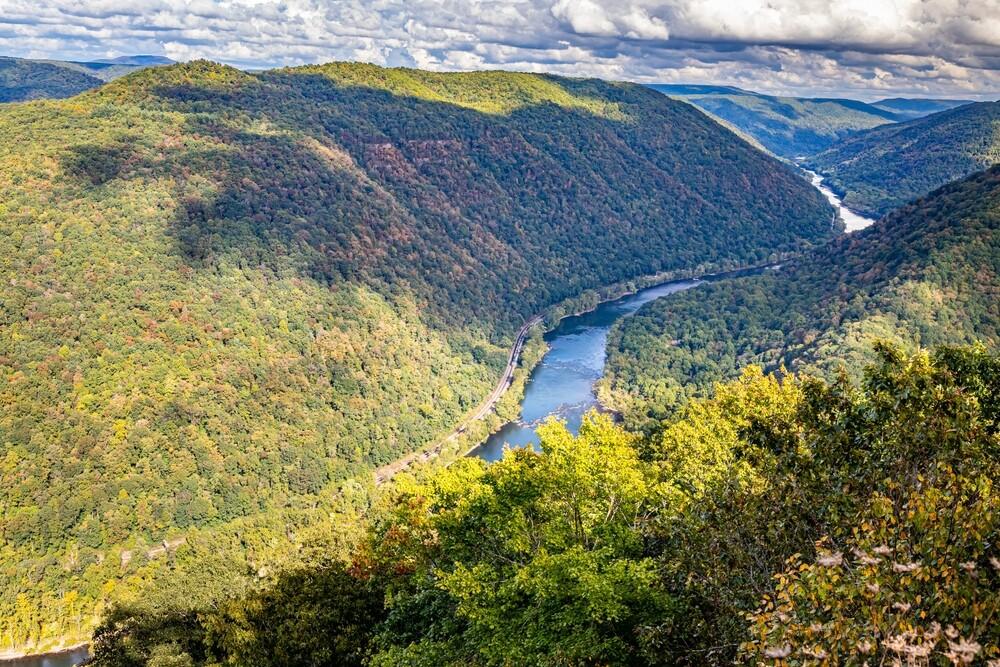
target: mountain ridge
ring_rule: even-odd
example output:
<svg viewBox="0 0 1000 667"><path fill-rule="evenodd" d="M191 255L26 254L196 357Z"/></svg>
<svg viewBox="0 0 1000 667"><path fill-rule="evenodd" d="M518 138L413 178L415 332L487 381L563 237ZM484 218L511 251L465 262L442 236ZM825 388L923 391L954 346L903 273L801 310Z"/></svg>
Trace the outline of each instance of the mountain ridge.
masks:
<svg viewBox="0 0 1000 667"><path fill-rule="evenodd" d="M730 86L671 84L650 84L651 88L694 104L708 113L752 137L770 151L785 158L795 159L813 154L858 131L890 123L901 122L967 103L963 100L908 98L889 98L869 103L849 98L774 96Z"/></svg>
<svg viewBox="0 0 1000 667"><path fill-rule="evenodd" d="M37 99L69 97L100 85L102 81L98 78L87 73L70 70L51 63L28 61L14 58L0 57L0 103L29 101Z"/></svg>
<svg viewBox="0 0 1000 667"><path fill-rule="evenodd" d="M48 99L61 99L74 96L88 90L96 88L111 80L142 68L162 66L175 62L168 58L157 56L129 56L93 61L66 61L46 59L27 59L0 56L0 103Z"/></svg>
<svg viewBox="0 0 1000 667"><path fill-rule="evenodd" d="M674 95L727 122L755 139L774 154L790 159L814 153L853 131L898 121L896 113L860 101L847 99L778 97L732 87L652 84L652 88L668 95Z"/></svg>
<svg viewBox="0 0 1000 667"><path fill-rule="evenodd" d="M607 379L603 389L608 399L638 423L670 413L689 396L710 393L712 382L730 379L748 364L833 377L843 368L856 376L871 360L875 341L886 340L904 349L981 342L994 347L1000 342L1000 313L994 297L1000 286L1000 165L949 184L894 211L865 230L842 236L771 273L708 285L648 305L611 331Z"/></svg>
<svg viewBox="0 0 1000 667"><path fill-rule="evenodd" d="M185 593L207 601L231 584L250 581L295 551L299 534L326 531L340 541L370 499L373 469L435 440L489 393L506 364L508 347L524 319L546 306L608 284L662 271L755 262L826 239L832 232L832 208L794 170L748 145L689 106L632 84L499 72L455 75L342 64L251 73L203 61L137 71L69 100L0 107L0 257L0 406L2 503L10 509L0 521L0 624L18 647L52 639L69 611L58 591L74 591L83 628L113 602ZM168 555L149 547L180 536L187 541Z"/></svg>
<svg viewBox="0 0 1000 667"><path fill-rule="evenodd" d="M805 163L826 177L826 183L843 196L845 205L855 210L872 215L880 215L953 180L961 178L1000 161L1000 102L976 102L902 123L859 132L806 159Z"/></svg>

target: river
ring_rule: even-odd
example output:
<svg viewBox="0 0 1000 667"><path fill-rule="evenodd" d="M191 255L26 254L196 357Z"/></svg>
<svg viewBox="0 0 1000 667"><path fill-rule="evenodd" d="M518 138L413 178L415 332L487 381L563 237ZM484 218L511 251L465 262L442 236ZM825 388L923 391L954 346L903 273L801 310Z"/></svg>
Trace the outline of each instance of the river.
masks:
<svg viewBox="0 0 1000 667"><path fill-rule="evenodd" d="M839 197L827 186L823 184L823 177L813 171L805 170L809 176L811 184L818 189L837 210L845 225L845 231L849 233L861 230L871 225L875 220L865 217L855 212L843 205Z"/></svg>
<svg viewBox="0 0 1000 667"><path fill-rule="evenodd" d="M607 337L612 325L622 317L635 312L643 305L657 298L694 287L702 281L683 280L664 283L616 300L604 303L584 314L563 319L558 326L544 336L550 348L533 371L526 385L519 420L505 425L469 454L492 461L501 458L505 444L515 447L536 446L539 441L534 428L551 415L564 419L571 430L576 433L586 412L599 406L593 387L602 375L605 362Z"/></svg>
<svg viewBox="0 0 1000 667"><path fill-rule="evenodd" d="M577 433L584 414L592 409L602 409L595 394L595 384L603 375L606 356L606 343L610 329L618 320L635 312L643 305L655 299L695 287L705 280L681 280L662 283L617 300L604 303L588 313L567 318L544 337L550 348L528 378L522 402L520 419L505 425L469 454L492 462L501 458L505 447L537 447L539 442L535 428L551 415L565 420L571 432ZM834 192L822 184L822 178L813 172L807 172L811 182L839 212L848 233L862 229L875 222L844 207Z"/></svg>
<svg viewBox="0 0 1000 667"><path fill-rule="evenodd" d="M695 287L705 281L726 277L730 274L697 280L670 281L600 305L592 311L563 319L559 325L545 336L549 349L533 371L526 385L519 420L505 425L469 454L491 461L501 458L505 447L537 447L539 441L535 428L548 417L553 415L565 420L569 429L577 434L584 414L592 409L601 409L595 393L595 384L603 376L607 339L611 326L620 319L634 313L643 305L655 299ZM0 667L73 667L88 657L87 648L78 648L67 652L0 661ZM808 171L813 183L840 212L849 233L863 228L874 222L843 207L834 193L823 185L818 175Z"/></svg>
<svg viewBox="0 0 1000 667"><path fill-rule="evenodd" d="M30 656L8 660L0 660L1 667L73 667L80 664L90 656L87 647L79 647L62 652Z"/></svg>

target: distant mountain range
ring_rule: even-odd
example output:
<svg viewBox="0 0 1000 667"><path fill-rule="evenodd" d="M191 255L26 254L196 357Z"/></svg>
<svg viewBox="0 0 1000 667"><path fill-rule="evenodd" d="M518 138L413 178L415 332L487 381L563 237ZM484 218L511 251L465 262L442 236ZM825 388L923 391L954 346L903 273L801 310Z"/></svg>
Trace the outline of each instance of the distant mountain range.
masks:
<svg viewBox="0 0 1000 667"><path fill-rule="evenodd" d="M84 62L53 60L36 60L17 58L0 57L0 102L12 102L39 99L58 99L72 96L134 71L147 67L171 64L172 60L161 56L145 55L136 55Z"/></svg>
<svg viewBox="0 0 1000 667"><path fill-rule="evenodd" d="M844 203L850 208L873 215L880 215L951 181L1000 162L1000 102L984 102L965 105L899 124L885 125L853 134L806 160L807 164L827 177L827 184L844 196Z"/></svg>
<svg viewBox="0 0 1000 667"><path fill-rule="evenodd" d="M915 98L888 98L871 103L872 106L889 111L895 114L899 120L910 120L971 103L971 100Z"/></svg>
<svg viewBox="0 0 1000 667"><path fill-rule="evenodd" d="M108 59L99 59L79 64L90 65L127 65L141 67L172 64L176 62L169 58L163 56L149 55L132 55L130 56L124 56Z"/></svg>
<svg viewBox="0 0 1000 667"><path fill-rule="evenodd" d="M837 141L857 131L907 120L968 103L963 100L939 100L895 98L869 103L849 99L827 98L778 97L728 86L654 84L652 88L670 96L688 101L741 133L748 135L775 154L787 158L803 157L824 150Z"/></svg>

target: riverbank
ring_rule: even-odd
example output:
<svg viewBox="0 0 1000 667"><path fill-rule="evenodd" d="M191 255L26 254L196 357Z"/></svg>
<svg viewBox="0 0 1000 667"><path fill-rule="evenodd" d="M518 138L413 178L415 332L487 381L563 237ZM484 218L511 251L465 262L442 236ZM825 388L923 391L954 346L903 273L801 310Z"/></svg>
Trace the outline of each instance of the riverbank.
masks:
<svg viewBox="0 0 1000 667"><path fill-rule="evenodd" d="M89 642L85 641L70 645L63 645L45 648L37 652L29 652L22 650L0 649L0 667L67 667L78 664L89 656Z"/></svg>
<svg viewBox="0 0 1000 667"><path fill-rule="evenodd" d="M468 455L506 425L509 420L500 421L481 431L475 430L498 404L508 396L511 389L520 386L522 393L524 383L542 357L541 353L530 365L520 365L526 342L536 327L541 327L542 335L551 332L565 319L586 314L607 303L634 295L643 290L667 283L760 269L788 259L798 253L785 252L772 254L764 263L741 265L734 262L705 263L693 268L663 271L622 281L606 286L587 290L578 295L552 305L528 319L518 331L508 356L508 361L498 383L486 398L472 410L455 428L432 443L374 471L376 486L382 486L398 474L418 464L444 459L446 465L457 459Z"/></svg>
<svg viewBox="0 0 1000 667"><path fill-rule="evenodd" d="M473 444L466 454L492 461L501 458L505 446L518 447L537 446L536 426L552 415L564 421L574 434L582 423L585 413L594 409L604 411L606 407L597 392L597 385L603 375L608 332L617 321L632 314L648 302L709 282L760 272L778 264L771 262L726 271L706 273L684 278L673 277L636 290L618 291L592 309L566 314L546 337L549 347L538 368L533 370L520 406L519 414L481 442Z"/></svg>
<svg viewBox="0 0 1000 667"><path fill-rule="evenodd" d="M509 435L512 446L526 446L537 443L533 427L548 415L555 415L566 420L571 430L582 415L581 410L598 409L614 412L615 407L603 383L606 330L598 317L593 322L581 323L581 329L567 332L566 336L576 339L592 336L594 327L602 330L601 361L596 377L580 377L581 369L593 374L593 359L598 353L576 340L565 345L585 348L574 352L562 349L554 355L553 367L537 378L532 370L532 389L542 397L522 397L520 418L506 423L479 442L471 443L464 455L474 454L493 461L498 455L498 443ZM583 303L583 307L573 308L564 304L561 316L547 320L547 333L557 329L566 318L583 316L596 311L606 305L655 288L696 278L700 281L719 280L768 269L777 269L784 261L798 253L775 254L769 262L741 267L728 266L721 270L700 266L698 270L663 273L630 281L626 289L617 289L613 286L599 291L600 296L595 299L594 292L571 301L575 304ZM832 223L835 232L852 233L868 226L874 221L860 216L843 206L834 193L823 186L820 175L803 170L803 174L828 200L835 209ZM615 319L632 314L628 304L621 304L623 312ZM654 296L659 298L676 290L667 290L666 294ZM559 375L565 376L560 387ZM677 288L688 289L693 284ZM544 387L534 387L539 382Z"/></svg>
<svg viewBox="0 0 1000 667"><path fill-rule="evenodd" d="M762 270L778 265L777 259L786 260L791 253L775 254L767 263L744 266L725 265L721 270L707 264L692 270L679 270L659 273L627 281L596 290L559 304L545 320L545 336L558 331L565 323L592 315L609 306L625 302L646 292L664 292L656 297L674 292L673 287L684 283L686 288L707 280L714 280ZM484 449L497 434L509 431L518 419L512 419L504 422L481 438L470 442L461 455L468 456ZM547 357L551 350L547 350L533 365L524 367L528 376L534 378L537 364ZM517 412L523 416L526 397L521 395L522 406ZM573 414L570 421L579 418L580 414ZM585 401L585 396L575 397ZM600 347L603 354L603 342ZM527 443L519 442L521 446Z"/></svg>
<svg viewBox="0 0 1000 667"><path fill-rule="evenodd" d="M841 196L830 186L826 184L826 177L801 165L799 165L808 177L811 184L825 196L830 204L837 208L837 214L844 226L844 233L850 233L861 230L871 225L875 219L868 217L864 214L853 210L843 204Z"/></svg>
<svg viewBox="0 0 1000 667"><path fill-rule="evenodd" d="M514 343L508 355L508 359L502 376L489 395L478 405L448 434L428 448L426 447L396 461L381 467L375 471L375 483L379 486L390 480L397 474L418 462L423 462L440 455L445 446L467 431L471 424L480 420L495 407L506 391L511 386L525 343L532 328L542 322L542 315L538 314L526 321L517 332Z"/></svg>

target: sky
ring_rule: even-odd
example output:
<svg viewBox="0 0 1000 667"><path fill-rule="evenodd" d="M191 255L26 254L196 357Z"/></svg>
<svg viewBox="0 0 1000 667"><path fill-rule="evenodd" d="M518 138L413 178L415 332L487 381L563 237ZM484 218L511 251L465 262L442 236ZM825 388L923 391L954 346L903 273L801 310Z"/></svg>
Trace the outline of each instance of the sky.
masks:
<svg viewBox="0 0 1000 667"><path fill-rule="evenodd" d="M1000 0L396 0L0 0L0 54L20 57L86 60L133 54L164 55L179 61L206 58L248 69L343 60L438 70L506 69L646 82L727 84L774 94L850 97L867 100L899 95L988 99L1000 98Z"/></svg>

